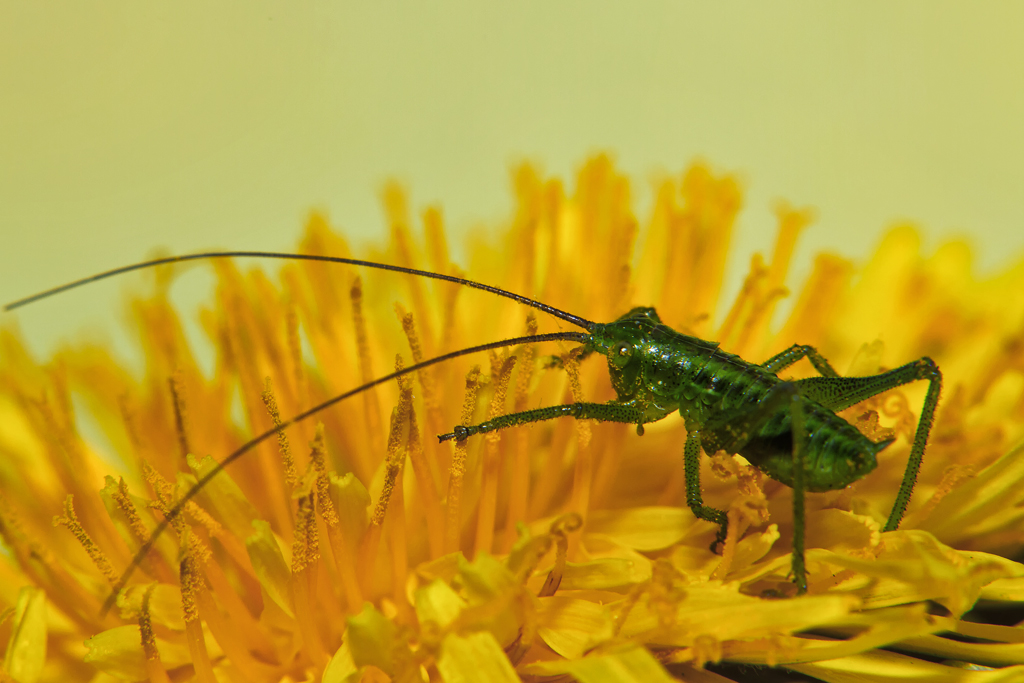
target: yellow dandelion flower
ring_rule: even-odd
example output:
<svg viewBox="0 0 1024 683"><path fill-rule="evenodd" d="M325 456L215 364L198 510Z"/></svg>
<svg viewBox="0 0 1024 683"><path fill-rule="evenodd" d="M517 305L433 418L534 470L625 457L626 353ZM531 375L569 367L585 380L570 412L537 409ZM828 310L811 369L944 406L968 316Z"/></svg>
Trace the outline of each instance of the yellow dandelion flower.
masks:
<svg viewBox="0 0 1024 683"><path fill-rule="evenodd" d="M825 681L1024 681L1024 565L1018 563L1024 544L1024 263L983 281L973 277L967 246L951 241L925 259L913 227L893 228L863 268L837 255L822 254L779 330L771 324L808 211L778 206L779 233L771 257L754 256L743 288L721 323L715 321L732 227L742 199L738 182L698 164L661 184L643 232L630 207L630 185L605 156L584 165L571 192L525 165L513 175L517 206L503 233L471 239L466 275L594 321L612 321L635 305L654 306L664 323L758 364L796 343L813 345L843 375L868 377L928 355L943 370L943 394L911 501L898 531L882 531L903 475L928 382L914 382L848 407L840 415L874 442L891 440L873 472L836 491L805 494L807 594L795 596L790 577L794 532L793 489L767 477L741 456L701 457L704 503L727 513L728 533L713 553L718 525L696 518L687 505L686 422L674 415L645 426L562 418L442 444L434 436L509 413L579 401L605 402L617 398L606 363L581 357L570 341L523 344L421 368L293 423L294 416L370 380L467 346L569 328L565 323L464 286L310 260L286 263L277 278L218 259L216 302L199 316L215 352L214 373L204 375L167 295L172 271L158 268L152 294L131 298L130 314L146 354L139 378L96 345L69 346L43 363L34 361L11 325L0 332L0 508L3 681L509 681L546 679L625 682L742 680L748 667L777 666ZM372 261L462 276L450 259L439 209L425 210L419 235L400 189L385 192L392 240ZM350 246L317 214L308 223L299 252L350 257ZM217 463L257 434L269 435L217 475ZM809 362L782 370L782 377L810 377ZM125 585L120 578L142 547L148 548ZM192 485L208 478L195 496L180 504ZM102 608L117 588L114 610ZM99 437L82 438L86 422Z"/></svg>

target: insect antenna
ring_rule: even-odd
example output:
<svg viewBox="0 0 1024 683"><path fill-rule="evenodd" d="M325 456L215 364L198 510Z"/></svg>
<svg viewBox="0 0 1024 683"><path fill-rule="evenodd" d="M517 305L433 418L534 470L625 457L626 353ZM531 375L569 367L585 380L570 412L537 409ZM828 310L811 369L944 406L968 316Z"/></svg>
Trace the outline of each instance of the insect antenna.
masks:
<svg viewBox="0 0 1024 683"><path fill-rule="evenodd" d="M548 305L503 289L459 277L405 267L349 258L306 254L256 251L214 251L154 259L120 267L67 283L9 303L4 306L4 311L11 311L24 306L87 284L134 271L169 264L208 259L241 257L324 262L359 266L441 280L489 292L545 312L589 331L593 329L595 323Z"/></svg>
<svg viewBox="0 0 1024 683"><path fill-rule="evenodd" d="M158 523L147 540L142 543L129 565L122 573L102 607L101 616L106 616L133 573L139 566L159 537L205 485L231 464L259 444L283 430L345 399L401 376L418 371L423 368L469 354L499 348L537 342L563 340L585 342L589 336L580 332L558 332L517 337L465 348L435 357L380 377L353 389L335 396L284 421L280 424L256 436L231 453L205 474L201 476L165 514L164 519ZM406 272L419 273L411 269L388 268ZM459 278L444 278L455 280Z"/></svg>

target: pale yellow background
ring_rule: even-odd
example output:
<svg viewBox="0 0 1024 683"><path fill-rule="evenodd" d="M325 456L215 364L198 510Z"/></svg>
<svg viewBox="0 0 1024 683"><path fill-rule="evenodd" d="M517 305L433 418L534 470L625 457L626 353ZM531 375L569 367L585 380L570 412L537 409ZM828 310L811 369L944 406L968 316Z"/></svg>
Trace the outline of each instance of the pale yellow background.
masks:
<svg viewBox="0 0 1024 683"><path fill-rule="evenodd" d="M1009 263L1024 247L1024 4L922 2L774 3L443 2L221 3L15 3L2 0L0 12L0 300L7 301L66 280L143 258L157 245L181 253L206 248L289 249L309 208L325 208L337 224L372 237L383 229L376 193L391 173L410 185L417 206L439 200L454 231L504 218L510 205L506 167L523 156L542 161L549 170L569 174L592 150L609 149L634 177L638 202L649 201L648 181L658 171L676 172L698 154L745 177L748 201L740 222L731 276L741 278L752 250L766 248L772 233L770 205L777 196L818 207L820 219L800 244L797 275L805 272L812 252L828 247L862 258L892 221L908 216L927 228L926 246L954 234L970 235L984 270ZM122 283L97 285L21 311L17 316L24 333L43 350L84 327L103 331L117 324ZM208 282L197 272L179 286L200 291Z"/></svg>

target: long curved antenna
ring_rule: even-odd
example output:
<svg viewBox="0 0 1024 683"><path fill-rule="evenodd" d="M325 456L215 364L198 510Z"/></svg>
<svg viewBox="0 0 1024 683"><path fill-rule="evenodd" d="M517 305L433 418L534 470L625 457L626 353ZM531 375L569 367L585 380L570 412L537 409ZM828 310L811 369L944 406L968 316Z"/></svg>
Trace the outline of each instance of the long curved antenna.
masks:
<svg viewBox="0 0 1024 683"><path fill-rule="evenodd" d="M489 292L545 312L589 331L593 329L595 323L551 306L505 290L463 278L415 269L362 260L339 257L275 252L251 251L224 251L165 257L120 267L77 280L6 304L3 310L10 311L40 300L87 284L134 271L162 265L204 259L246 257L289 260L301 260L344 264L385 270L441 280Z"/></svg>
<svg viewBox="0 0 1024 683"><path fill-rule="evenodd" d="M101 608L101 616L105 616L112 607L130 577L174 518L180 514L188 502L211 480L219 474L229 465L259 444L283 430L345 399L396 378L435 364L473 353L526 343L560 340L586 342L589 336L579 332L561 332L518 337L466 348L429 359L383 376L344 393L340 394L298 414L253 438L231 453L198 480L167 512L135 554L131 562L121 575Z"/></svg>

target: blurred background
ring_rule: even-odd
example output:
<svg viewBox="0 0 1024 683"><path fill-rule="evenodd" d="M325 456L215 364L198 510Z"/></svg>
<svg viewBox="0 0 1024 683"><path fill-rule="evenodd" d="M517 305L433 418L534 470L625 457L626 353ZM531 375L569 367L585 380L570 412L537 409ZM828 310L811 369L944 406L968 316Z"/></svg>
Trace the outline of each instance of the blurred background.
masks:
<svg viewBox="0 0 1024 683"><path fill-rule="evenodd" d="M774 235L773 202L778 198L817 208L818 220L803 236L795 259L794 281L808 274L812 254L826 248L863 260L891 224L908 219L923 228L925 252L950 237L966 236L974 246L980 275L1010 264L1024 249L1024 4L947 2L763 3L648 2L643 5L544 1L510 3L321 2L0 4L0 300L5 302L84 275L143 259L159 246L175 254L210 248L290 250L310 209L321 209L350 234L372 242L385 232L378 194L386 178L396 177L410 189L415 212L431 202L443 205L453 247L467 229L504 222L512 204L507 169L525 158L568 180L591 152L609 151L632 177L636 206L642 221L658 174L677 174L696 156L742 177L747 195L735 236L726 302L738 287L754 250L768 250ZM124 281L109 281L24 309L15 316L22 331L40 354L82 334L117 339ZM194 268L175 287L175 296L187 307L204 298L212 278Z"/></svg>

